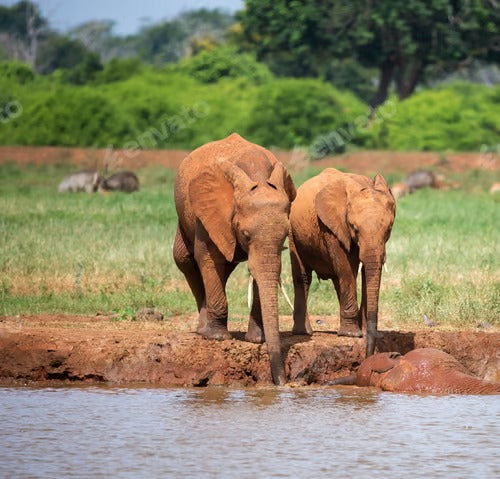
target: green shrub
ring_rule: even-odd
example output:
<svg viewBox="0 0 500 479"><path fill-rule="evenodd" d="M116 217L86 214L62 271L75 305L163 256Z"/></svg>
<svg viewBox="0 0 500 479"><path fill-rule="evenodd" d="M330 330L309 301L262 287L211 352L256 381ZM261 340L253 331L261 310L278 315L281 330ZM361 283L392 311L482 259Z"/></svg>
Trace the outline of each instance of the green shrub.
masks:
<svg viewBox="0 0 500 479"><path fill-rule="evenodd" d="M279 79L259 87L254 107L251 113L247 130L249 136L258 143L278 146L284 148L290 148L296 145L306 145L313 141L317 136L340 128L355 120L356 117L366 115L367 111L366 106L350 93L337 90L333 87L319 80L307 79Z"/></svg>
<svg viewBox="0 0 500 479"><path fill-rule="evenodd" d="M262 84L272 79L272 74L266 65L258 62L253 54L245 53L238 53L236 49L231 47L219 47L212 50L203 51L197 55L181 62L181 69L198 80L204 83L209 83L216 82L220 79L225 77L236 78L241 77L249 79L253 84Z"/></svg>
<svg viewBox="0 0 500 479"><path fill-rule="evenodd" d="M127 58L123 59L117 58L113 58L105 65L103 70L97 75L97 83L111 83L125 80L139 73L142 69L143 65L139 58Z"/></svg>
<svg viewBox="0 0 500 479"><path fill-rule="evenodd" d="M497 144L500 133L500 86L490 87L475 84L458 83L421 91L404 101L397 104L394 113L375 125L368 138L367 145L375 148L422 151L429 150L454 150L458 151L477 150L484 146Z"/></svg>
<svg viewBox="0 0 500 479"><path fill-rule="evenodd" d="M26 64L18 61L4 61L0 63L0 78L8 80L12 80L20 84L24 84L29 82L34 79L34 74L30 67Z"/></svg>

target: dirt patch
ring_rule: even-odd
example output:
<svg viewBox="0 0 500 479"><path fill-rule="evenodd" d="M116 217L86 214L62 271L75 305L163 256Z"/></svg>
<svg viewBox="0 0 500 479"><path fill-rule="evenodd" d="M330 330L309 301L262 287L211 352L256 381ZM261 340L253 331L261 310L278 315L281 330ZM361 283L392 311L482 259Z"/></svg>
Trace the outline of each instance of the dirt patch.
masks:
<svg viewBox="0 0 500 479"><path fill-rule="evenodd" d="M38 165L64 163L72 164L80 168L101 168L106 164L112 169L126 168L135 170L150 165L159 165L171 169L177 169L183 159L189 154L189 150L145 150L137 151L79 148L51 147L14 147L0 147L0 162L11 161L19 165L34 164ZM485 154L475 152L453 153L442 154L434 152L361 151L322 159L311 164L319 168L338 167L363 174L373 174L377 172L389 172L393 171L408 172L418 168L434 167L444 171L460 172L478 168L492 170L498 170L500 166L500 155L491 153ZM279 160L295 169L301 169L308 165L303 152L273 150Z"/></svg>
<svg viewBox="0 0 500 479"><path fill-rule="evenodd" d="M244 332L234 331L232 340L216 342L204 339L189 330L194 324L193 317L181 317L160 321L117 321L104 316L41 315L0 318L0 385L46 385L76 383L103 383L112 385L141 384L151 386L263 385L271 383L266 346L244 342ZM364 340L339 337L333 331L316 331L312 338L281 333L289 381L301 384L321 384L352 372L363 359ZM500 332L472 332L424 331L407 332L382 331L379 340L379 351L398 351L403 354L416 347L436 347L453 355L474 374L482 378L499 381L498 345L500 341Z"/></svg>

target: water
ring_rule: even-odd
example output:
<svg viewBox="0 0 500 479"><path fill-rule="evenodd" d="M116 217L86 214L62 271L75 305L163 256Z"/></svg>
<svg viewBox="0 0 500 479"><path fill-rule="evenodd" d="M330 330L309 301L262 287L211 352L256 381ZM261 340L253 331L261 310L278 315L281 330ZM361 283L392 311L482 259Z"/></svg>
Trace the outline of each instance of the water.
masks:
<svg viewBox="0 0 500 479"><path fill-rule="evenodd" d="M128 389L80 388L40 389L0 388L0 478L232 478L376 478L492 478L500 476L500 463L498 446L500 405L499 396L454 396L440 397L378 393L372 390L342 389L234 389L216 388L194 389Z"/></svg>

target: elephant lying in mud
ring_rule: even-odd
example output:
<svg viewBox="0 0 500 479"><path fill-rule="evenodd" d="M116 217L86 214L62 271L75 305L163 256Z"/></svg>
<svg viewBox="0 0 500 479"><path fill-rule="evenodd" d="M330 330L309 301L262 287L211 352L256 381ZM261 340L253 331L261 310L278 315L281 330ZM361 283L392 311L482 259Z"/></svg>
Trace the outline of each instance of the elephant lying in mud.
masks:
<svg viewBox="0 0 500 479"><path fill-rule="evenodd" d="M442 351L432 348L414 349L403 356L394 352L376 354L364 360L355 375L335 380L329 384L348 384L360 386L375 386L385 391L439 394L500 394L500 384L485 381L473 376L452 356Z"/></svg>
<svg viewBox="0 0 500 479"><path fill-rule="evenodd" d="M362 337L362 324L366 323L367 337L366 356L373 354L376 340L378 316L378 301L382 267L386 258L386 243L389 239L395 216L395 201L384 178L377 174L374 180L364 176L344 173L329 167L318 175L305 182L298 190L296 199L292 205L290 216L291 230L289 241L295 295L294 318L294 333L312 334L307 311L307 299L313 271L322 279L332 279L340 305L340 322L339 335L357 337ZM357 279L360 262L362 262L362 295L361 308L358 307L357 292Z"/></svg>
<svg viewBox="0 0 500 479"><path fill-rule="evenodd" d="M289 230L289 217L290 205L296 194L292 179L282 164L267 150L244 139L235 133L224 139L207 144L192 152L180 165L175 185L175 202L178 215L178 226L174 246L174 258L179 269L183 272L196 300L199 313L197 332L208 339L231 339L227 328L228 308L225 290L226 282L238 263L248 259L248 268L253 278L254 296L246 340L253 342L266 342L270 360L273 381L278 385L286 382L284 362L281 353L278 317L278 285L281 269L281 251Z"/></svg>

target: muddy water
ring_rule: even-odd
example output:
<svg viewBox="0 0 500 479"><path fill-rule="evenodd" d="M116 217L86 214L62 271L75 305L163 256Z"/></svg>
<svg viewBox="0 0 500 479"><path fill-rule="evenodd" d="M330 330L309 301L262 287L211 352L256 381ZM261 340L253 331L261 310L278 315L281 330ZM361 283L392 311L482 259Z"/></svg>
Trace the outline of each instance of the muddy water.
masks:
<svg viewBox="0 0 500 479"><path fill-rule="evenodd" d="M237 389L209 388L192 390L174 389L28 389L0 388L0 478L151 478L261 478L276 477L311 478L354 477L491 478L500 476L499 426L500 398L472 396L424 397L351 389Z"/></svg>

